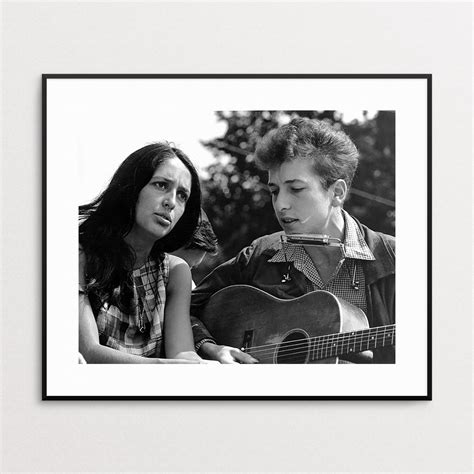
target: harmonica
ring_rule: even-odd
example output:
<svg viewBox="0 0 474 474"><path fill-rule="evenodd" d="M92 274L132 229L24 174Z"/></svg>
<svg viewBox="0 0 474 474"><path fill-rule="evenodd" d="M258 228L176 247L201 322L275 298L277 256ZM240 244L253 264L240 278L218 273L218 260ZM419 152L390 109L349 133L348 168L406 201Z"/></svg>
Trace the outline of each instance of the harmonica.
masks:
<svg viewBox="0 0 474 474"><path fill-rule="evenodd" d="M281 240L283 243L294 244L306 245L323 246L339 246L339 247L343 245L340 239L328 235L320 234L286 234L281 236Z"/></svg>

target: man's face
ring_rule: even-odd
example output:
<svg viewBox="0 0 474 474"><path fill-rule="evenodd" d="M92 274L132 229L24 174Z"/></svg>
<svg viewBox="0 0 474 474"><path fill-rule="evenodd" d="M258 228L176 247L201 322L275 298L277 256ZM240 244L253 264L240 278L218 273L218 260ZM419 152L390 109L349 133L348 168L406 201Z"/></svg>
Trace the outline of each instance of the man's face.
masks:
<svg viewBox="0 0 474 474"><path fill-rule="evenodd" d="M332 203L332 192L323 188L319 176L314 172L311 161L303 159L285 162L280 166L269 170L269 177L268 184L276 217L286 234L295 234L299 233L312 234L329 234L330 220L333 208Z"/></svg>
<svg viewBox="0 0 474 474"><path fill-rule="evenodd" d="M185 249L182 253L181 257L187 262L190 268L194 268L200 265L202 262L204 258L206 253L204 250L198 249Z"/></svg>
<svg viewBox="0 0 474 474"><path fill-rule="evenodd" d="M205 250L194 248L183 248L183 247L171 253L181 258L186 261L186 262L190 268L195 268L201 264L206 254Z"/></svg>

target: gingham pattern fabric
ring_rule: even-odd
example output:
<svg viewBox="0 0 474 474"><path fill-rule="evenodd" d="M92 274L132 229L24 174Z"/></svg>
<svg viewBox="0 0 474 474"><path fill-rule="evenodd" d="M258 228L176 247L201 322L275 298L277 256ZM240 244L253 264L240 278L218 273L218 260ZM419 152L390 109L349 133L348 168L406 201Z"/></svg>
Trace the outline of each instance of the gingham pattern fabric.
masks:
<svg viewBox="0 0 474 474"><path fill-rule="evenodd" d="M166 290L169 274L169 256L165 253L159 262L149 261L140 268L133 271L134 293L134 299L132 307L135 308L133 314L126 314L122 312L115 306L105 303L99 310L96 318L101 344L121 351L140 356L150 357L162 355L164 312L166 300ZM145 329L143 333L139 330L142 322Z"/></svg>
<svg viewBox="0 0 474 474"><path fill-rule="evenodd" d="M367 300L365 292L365 277L362 266L358 261L365 260L376 260L364 239L362 234L354 220L347 212L343 211L345 226L344 244L341 250L341 258L335 271L326 284L322 280L313 262L302 245L295 245L286 243L282 244L282 247L268 262L292 262L295 269L303 273L307 280L307 292L318 290L325 290L367 312ZM353 288L352 281L358 281L358 289Z"/></svg>

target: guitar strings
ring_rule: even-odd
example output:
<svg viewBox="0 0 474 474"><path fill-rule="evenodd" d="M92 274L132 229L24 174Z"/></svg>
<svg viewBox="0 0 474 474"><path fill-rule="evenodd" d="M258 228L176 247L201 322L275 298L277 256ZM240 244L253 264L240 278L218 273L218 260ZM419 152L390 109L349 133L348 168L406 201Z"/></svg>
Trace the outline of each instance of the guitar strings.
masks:
<svg viewBox="0 0 474 474"><path fill-rule="evenodd" d="M325 357L313 357L313 360L318 358L321 359L334 356L340 354L348 354L358 352L358 351L351 351L349 347L355 347L359 343L359 352L380 346L384 347L387 339L391 339L390 344L393 345L395 338L395 331L388 333L388 335L386 330L384 333L379 332L369 339L360 334L352 335L345 340L341 337L342 341L338 344L328 340L312 345L310 343L318 339L328 338L328 336L322 336L306 339L302 339L280 343L251 347L245 350L261 359L267 355L274 355L274 348L281 347L277 354L288 359L288 352L293 356L301 354L311 353L317 356L322 355L325 350ZM362 348L365 343L367 348ZM335 350L336 354L331 353Z"/></svg>
<svg viewBox="0 0 474 474"><path fill-rule="evenodd" d="M395 336L395 332L392 332L385 334L380 333L370 338L365 337L361 335L350 338L342 339L338 342L333 340L319 341L311 346L312 348L317 349L341 346L354 345L362 343L371 343L385 340L389 338L393 339ZM299 346L308 346L318 338L310 338L308 339L301 339L280 343L276 343L248 348L256 352L263 351L277 347L281 347L284 350L293 349Z"/></svg>
<svg viewBox="0 0 474 474"><path fill-rule="evenodd" d="M345 353L355 352L356 345L361 350L368 350L372 345L374 349L378 345L383 347L385 345L387 338L376 340L378 341L373 340L367 341L361 340L352 342L350 345L334 345L336 344L329 345L311 346L307 343L295 344L290 347L286 347L279 350L279 354L297 353L295 351L301 350L301 352L311 351L313 353L326 352L326 353L330 352ZM265 349L258 349L250 348L245 351L255 354L260 354L271 353L275 352L271 348ZM394 338L390 338L390 342L391 344ZM276 344L274 348L279 348Z"/></svg>
<svg viewBox="0 0 474 474"><path fill-rule="evenodd" d="M351 337L356 338L362 338L368 336L371 332L375 333L373 337L381 336L382 334L386 336L386 332L391 332L395 333L395 325L390 325L388 326L383 326L375 327L349 333L339 333L327 335L317 336L311 337L307 339L302 338L297 340L278 343L273 343L256 346L253 346L252 349L262 349L266 347L284 346L291 345L303 341L310 341L308 342L317 341L321 344L325 344L329 342L329 338L333 338L340 339L345 343ZM343 340L346 338L347 340Z"/></svg>
<svg viewBox="0 0 474 474"><path fill-rule="evenodd" d="M327 357L340 354L346 354L355 353L379 347L385 347L387 338L380 338L376 342L375 340L365 341L361 340L344 346L328 345L314 346L312 347L305 342L304 344L295 344L291 347L287 347L278 351L278 356L296 355L305 353L309 353L313 354L314 358L324 358L323 353ZM249 348L245 352L261 358L267 355L272 355L276 352L271 348L265 349L259 349ZM394 337L390 337L390 345L393 345L394 341ZM355 348L358 344L359 346L357 350L351 350L351 348ZM275 344L275 349L279 346Z"/></svg>
<svg viewBox="0 0 474 474"><path fill-rule="evenodd" d="M298 346L306 346L311 345L312 349L316 349L336 347L361 344L362 343L370 343L382 341L388 339L392 339L396 336L393 332L386 334L379 334L369 338L362 336L358 336L351 339L342 339L339 341L330 340L324 341L320 341L317 343L310 345L315 339L301 339L293 341L281 343L276 343L264 346L253 346L247 349L252 350L256 352L263 351L277 347L281 347L284 350L296 348Z"/></svg>
<svg viewBox="0 0 474 474"><path fill-rule="evenodd" d="M319 339L321 340L325 338L336 337L336 338L353 337L365 336L373 332L379 335L384 331L391 331L395 332L395 325L393 325L374 327L356 331L343 333L339 333L317 336L311 337L307 339L300 339L296 341L306 340L312 341ZM278 344L282 345L287 344L291 344L295 341L286 341L288 342L266 344L254 347L262 348L268 346L274 346Z"/></svg>
<svg viewBox="0 0 474 474"><path fill-rule="evenodd" d="M376 344L373 348L369 346L359 351L353 351L341 350L335 351L334 355L331 351L331 348L326 348L326 351L323 357L323 351L318 355L318 350L314 350L311 348L305 348L302 350L284 350L278 352L278 357L287 360L298 358L297 356L304 354L305 355L312 355L309 360L319 360L324 359L330 357L335 357L340 355L353 354L359 352L363 352L363 350L368 350L376 348ZM265 350L263 354L256 351L250 349L246 352L255 356L261 360L268 356L273 359L275 352L271 350ZM386 344L380 343L379 347L384 347ZM390 345L394 345L392 341Z"/></svg>

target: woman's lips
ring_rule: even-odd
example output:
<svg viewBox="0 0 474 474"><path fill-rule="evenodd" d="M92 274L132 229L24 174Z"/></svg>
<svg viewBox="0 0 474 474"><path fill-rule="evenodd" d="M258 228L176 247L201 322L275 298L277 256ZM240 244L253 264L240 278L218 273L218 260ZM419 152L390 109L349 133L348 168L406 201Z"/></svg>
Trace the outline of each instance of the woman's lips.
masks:
<svg viewBox="0 0 474 474"><path fill-rule="evenodd" d="M170 226L171 224L171 218L165 215L155 213L156 219L158 222L160 224L164 226Z"/></svg>

